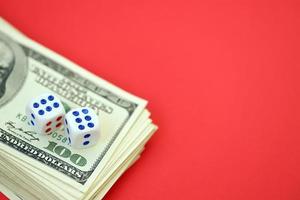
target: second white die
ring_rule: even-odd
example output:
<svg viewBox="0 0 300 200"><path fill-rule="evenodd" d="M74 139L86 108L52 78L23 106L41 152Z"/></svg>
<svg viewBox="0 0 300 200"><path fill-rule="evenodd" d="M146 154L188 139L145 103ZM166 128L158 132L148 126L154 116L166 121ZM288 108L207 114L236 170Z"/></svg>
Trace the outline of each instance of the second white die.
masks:
<svg viewBox="0 0 300 200"><path fill-rule="evenodd" d="M81 107L83 108L78 108L70 110L65 116L65 133L68 137L70 145L75 148L85 148L90 147L96 144L97 143L100 136L100 126L98 117L95 112L91 109L87 107Z"/></svg>

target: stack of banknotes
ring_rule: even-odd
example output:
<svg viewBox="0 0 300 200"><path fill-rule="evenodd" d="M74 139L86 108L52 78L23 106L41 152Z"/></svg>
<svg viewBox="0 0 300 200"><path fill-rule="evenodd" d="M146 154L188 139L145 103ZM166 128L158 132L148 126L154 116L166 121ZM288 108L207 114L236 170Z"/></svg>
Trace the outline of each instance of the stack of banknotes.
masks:
<svg viewBox="0 0 300 200"><path fill-rule="evenodd" d="M146 108L147 102L117 87L85 70L81 67L30 39L0 17L0 149L0 191L12 199L33 200L37 199L50 200L73 200L102 199L116 181L139 157L149 139L157 129L150 119L150 113ZM38 133L31 127L25 114L25 105L31 98L45 92L51 92L60 97L66 111L76 107L87 106L96 111L99 116L101 125L101 137L97 145L86 149L77 149L71 148L66 137L63 132L63 128L48 135L42 135Z"/></svg>

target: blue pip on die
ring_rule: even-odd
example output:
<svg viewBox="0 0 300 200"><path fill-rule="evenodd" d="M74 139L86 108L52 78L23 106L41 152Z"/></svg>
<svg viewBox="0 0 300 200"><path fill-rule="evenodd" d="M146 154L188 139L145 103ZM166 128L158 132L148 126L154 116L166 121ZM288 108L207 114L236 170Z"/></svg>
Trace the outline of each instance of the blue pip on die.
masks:
<svg viewBox="0 0 300 200"><path fill-rule="evenodd" d="M90 147L96 144L97 143L100 136L100 130L99 119L95 112L90 108L86 107L82 107L80 108L76 108L69 111L65 116L65 133L68 137L70 145L75 148L85 148Z"/></svg>
<svg viewBox="0 0 300 200"><path fill-rule="evenodd" d="M29 123L34 127L37 133L44 134L49 134L54 131L58 129L62 126L64 118L65 112L64 108L60 100L53 94L49 93L45 93L35 98L31 99L28 103L26 107L26 115L27 115L29 119Z"/></svg>

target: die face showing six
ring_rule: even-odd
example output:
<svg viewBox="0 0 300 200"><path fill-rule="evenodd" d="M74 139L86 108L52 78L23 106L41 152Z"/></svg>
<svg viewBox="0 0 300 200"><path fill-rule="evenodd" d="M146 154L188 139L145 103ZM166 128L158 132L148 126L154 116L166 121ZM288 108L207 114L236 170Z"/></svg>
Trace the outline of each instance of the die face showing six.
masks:
<svg viewBox="0 0 300 200"><path fill-rule="evenodd" d="M27 115L29 119L29 123L34 127L38 133L47 134L49 134L54 131L60 128L63 124L64 117L65 113L65 111L61 102L54 94L49 93L45 93L29 101L26 108L26 115Z"/></svg>
<svg viewBox="0 0 300 200"><path fill-rule="evenodd" d="M92 109L85 107L81 108L79 108L73 109L68 112L65 117L65 134L68 136L71 146L77 148L85 148L90 147L97 143L100 135L100 128L99 121L98 117Z"/></svg>

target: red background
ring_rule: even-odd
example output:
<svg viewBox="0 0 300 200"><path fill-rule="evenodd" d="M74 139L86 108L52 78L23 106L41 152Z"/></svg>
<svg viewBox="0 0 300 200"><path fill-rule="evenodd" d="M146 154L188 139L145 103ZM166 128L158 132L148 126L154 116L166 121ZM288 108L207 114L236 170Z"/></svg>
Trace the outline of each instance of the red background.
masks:
<svg viewBox="0 0 300 200"><path fill-rule="evenodd" d="M300 144L300 114L299 65L300 3L296 1L187 1L138 0L120 1L59 1L32 1L0 0L0 14L30 37L76 62L96 74L131 92L149 100L149 107L155 123L159 125L160 129L149 143L140 161L129 170L114 186L105 199L200 199L211 200L222 199L231 200L250 199L273 200L300 199Z"/></svg>

